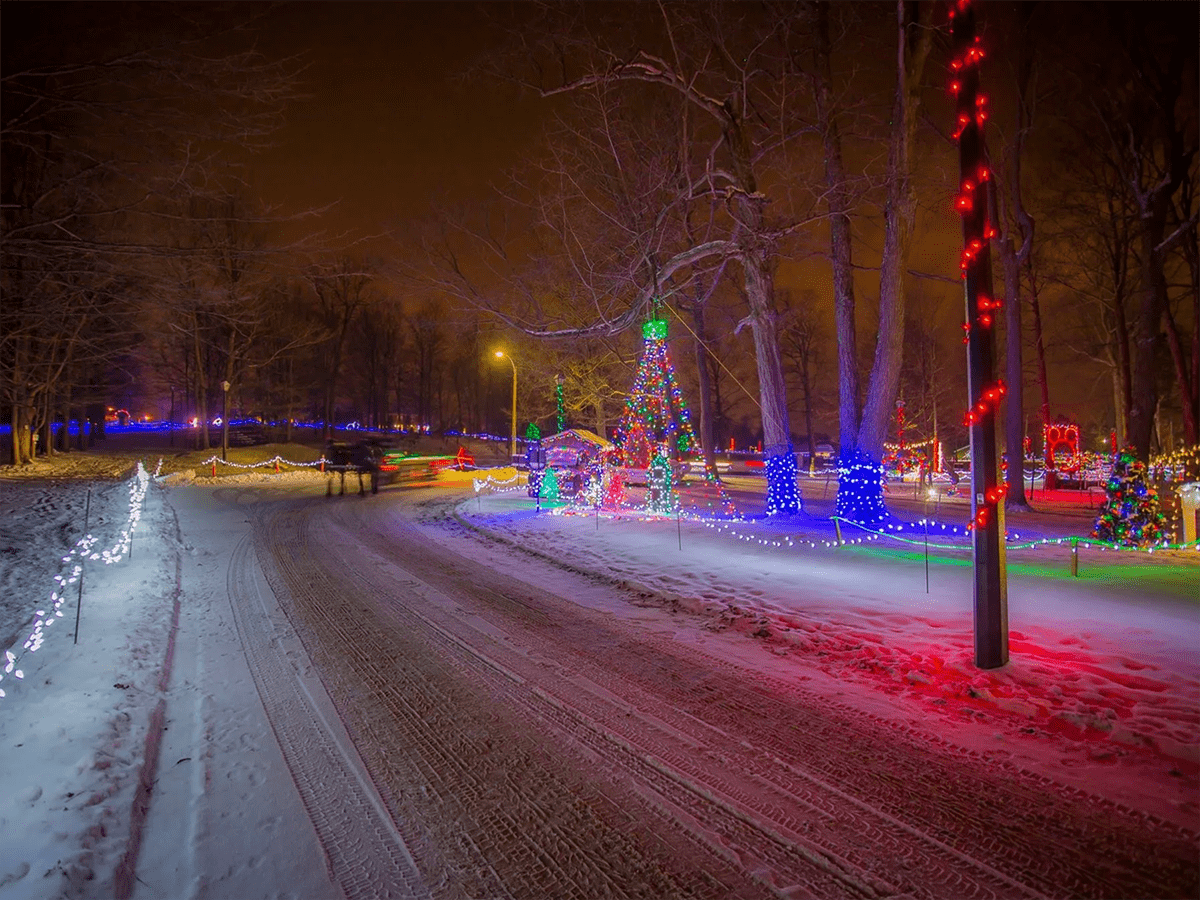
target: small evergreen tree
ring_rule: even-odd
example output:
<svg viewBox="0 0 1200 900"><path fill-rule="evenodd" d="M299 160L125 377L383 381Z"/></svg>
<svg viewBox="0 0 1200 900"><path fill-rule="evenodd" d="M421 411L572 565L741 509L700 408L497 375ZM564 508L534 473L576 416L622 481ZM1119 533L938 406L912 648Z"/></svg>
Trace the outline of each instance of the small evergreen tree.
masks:
<svg viewBox="0 0 1200 900"><path fill-rule="evenodd" d="M1158 493L1149 483L1145 463L1138 459L1133 448L1125 448L1117 454L1106 486L1107 498L1098 515L1093 532L1094 536L1106 542L1128 546L1140 546L1159 542L1164 539L1165 518L1160 509Z"/></svg>
<svg viewBox="0 0 1200 900"><path fill-rule="evenodd" d="M543 472L539 488L539 495L541 500L549 502L557 502L560 498L560 492L557 475L553 468L547 467Z"/></svg>

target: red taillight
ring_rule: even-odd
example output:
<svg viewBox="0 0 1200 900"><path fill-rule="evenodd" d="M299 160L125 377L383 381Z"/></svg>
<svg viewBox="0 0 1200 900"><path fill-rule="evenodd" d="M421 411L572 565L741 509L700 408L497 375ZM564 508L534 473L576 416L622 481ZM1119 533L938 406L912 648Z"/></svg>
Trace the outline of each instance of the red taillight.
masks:
<svg viewBox="0 0 1200 900"><path fill-rule="evenodd" d="M384 471L389 472L398 470L399 467L397 465L387 464L380 465L380 471Z"/></svg>

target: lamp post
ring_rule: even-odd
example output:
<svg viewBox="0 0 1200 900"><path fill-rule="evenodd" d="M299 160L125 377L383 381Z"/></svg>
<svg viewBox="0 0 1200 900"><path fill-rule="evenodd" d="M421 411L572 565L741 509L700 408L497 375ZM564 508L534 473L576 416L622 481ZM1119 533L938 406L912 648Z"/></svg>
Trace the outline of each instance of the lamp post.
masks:
<svg viewBox="0 0 1200 900"><path fill-rule="evenodd" d="M226 380L221 383L223 391L222 437L222 460L227 462L228 430L228 393L231 386L230 381Z"/></svg>
<svg viewBox="0 0 1200 900"><path fill-rule="evenodd" d="M510 447L510 462L515 459L516 453L517 415L516 402L517 404L517 374L515 363L511 357L503 351L495 351L496 358L503 358L507 359L512 367L513 376L512 379L512 388L511 411L512 415Z"/></svg>
<svg viewBox="0 0 1200 900"><path fill-rule="evenodd" d="M175 396L176 388L170 385L170 410L168 426L169 426L169 439L170 445L173 449L175 442L175 434L174 429L176 409L175 404Z"/></svg>

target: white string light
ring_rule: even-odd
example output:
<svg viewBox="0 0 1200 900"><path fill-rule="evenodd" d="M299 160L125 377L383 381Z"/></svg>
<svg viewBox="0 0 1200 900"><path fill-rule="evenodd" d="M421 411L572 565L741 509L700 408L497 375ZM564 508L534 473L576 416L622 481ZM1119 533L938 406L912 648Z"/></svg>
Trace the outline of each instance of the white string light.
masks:
<svg viewBox="0 0 1200 900"><path fill-rule="evenodd" d="M32 629L22 644L22 650L18 654L6 649L4 670L0 675L0 682L8 674L19 680L24 678L24 671L16 666L26 655L36 652L44 645L47 629L64 616L62 607L66 599L64 592L67 585L76 584L82 575L84 561L102 561L107 565L119 562L129 551L133 533L140 521L142 506L151 479L140 460L130 484L130 510L129 517L116 542L111 548L97 552L94 548L100 539L89 533L80 538L68 554L61 559L64 569L54 576L55 587L50 594L48 607L36 609ZM6 696L5 690L0 687L0 699Z"/></svg>

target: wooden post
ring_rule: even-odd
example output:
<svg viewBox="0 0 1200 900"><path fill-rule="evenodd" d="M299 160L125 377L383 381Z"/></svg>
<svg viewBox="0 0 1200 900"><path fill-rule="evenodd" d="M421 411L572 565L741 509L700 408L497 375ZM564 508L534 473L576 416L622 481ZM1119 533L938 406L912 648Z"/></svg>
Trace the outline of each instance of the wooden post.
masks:
<svg viewBox="0 0 1200 900"><path fill-rule="evenodd" d="M957 0L952 15L954 55L952 88L957 97L955 130L959 145L961 183L957 204L963 220L964 248L961 263L964 285L968 356L968 422L970 439L973 555L974 561L974 637L976 666L987 669L1003 666L1009 659L1003 488L1000 481L996 434L996 421L1004 388L996 379L994 319L998 305L994 301L990 263L990 240L994 232L988 217L987 182L992 176L987 157L982 126L986 118L986 100L979 90L979 65L983 53L976 32L974 11L970 0Z"/></svg>
<svg viewBox="0 0 1200 900"><path fill-rule="evenodd" d="M73 644L77 644L78 640L81 610L83 583L84 577L84 559L81 555L80 562L80 569L77 600L77 614ZM85 508L85 520L83 532L84 537L87 537L90 514L90 507L91 489L88 490Z"/></svg>

